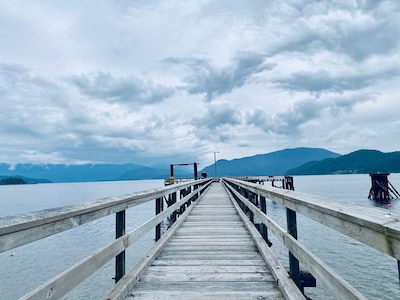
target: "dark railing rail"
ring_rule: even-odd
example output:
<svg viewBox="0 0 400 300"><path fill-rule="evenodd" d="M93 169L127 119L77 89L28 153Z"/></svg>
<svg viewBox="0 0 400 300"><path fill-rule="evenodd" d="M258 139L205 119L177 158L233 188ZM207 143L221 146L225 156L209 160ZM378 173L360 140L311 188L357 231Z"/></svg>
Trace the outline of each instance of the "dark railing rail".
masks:
<svg viewBox="0 0 400 300"><path fill-rule="evenodd" d="M228 188L242 207L248 209L250 219L257 217L265 227L260 227L264 237L268 243L268 236L265 231L266 227L277 238L304 267L308 269L317 280L340 299L365 299L365 297L339 276L328 266L296 240L292 230L297 227L295 213L299 213L311 219L331 228L399 260L400 256L400 214L370 207L366 207L308 194L287 190L264 186L252 183L227 178L223 178ZM265 213L265 205L260 200L257 206L251 201L255 194L261 199L267 198L287 208L287 221L288 229L284 230ZM291 277L298 277L293 274L295 267L290 266ZM296 282L299 278L292 278Z"/></svg>
<svg viewBox="0 0 400 300"><path fill-rule="evenodd" d="M158 228L160 223L171 215L175 215L179 212L183 212L188 205L202 194L209 185L212 180L192 180L192 181L146 191L125 195L106 198L75 205L51 209L9 217L0 218L0 253L58 233L112 214L116 214L116 240L76 264L21 298L22 299L58 299L62 297L110 260L116 257L116 271L115 278L117 282L125 273L125 258L124 251L131 245L151 229ZM125 234L125 209L153 200L160 205L161 200L178 192L182 195L180 200L170 204L168 208L162 211L162 205L156 209L156 216L132 231ZM156 231L156 236L161 233Z"/></svg>

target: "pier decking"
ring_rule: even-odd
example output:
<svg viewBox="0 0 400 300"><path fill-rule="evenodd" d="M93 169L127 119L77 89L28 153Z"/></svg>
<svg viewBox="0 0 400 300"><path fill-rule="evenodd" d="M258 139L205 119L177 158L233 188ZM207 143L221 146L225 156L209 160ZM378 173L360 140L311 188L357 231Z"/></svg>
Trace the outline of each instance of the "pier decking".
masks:
<svg viewBox="0 0 400 300"><path fill-rule="evenodd" d="M214 183L206 195L194 208L168 244L125 299L284 299L269 269L257 249L255 244L221 183Z"/></svg>

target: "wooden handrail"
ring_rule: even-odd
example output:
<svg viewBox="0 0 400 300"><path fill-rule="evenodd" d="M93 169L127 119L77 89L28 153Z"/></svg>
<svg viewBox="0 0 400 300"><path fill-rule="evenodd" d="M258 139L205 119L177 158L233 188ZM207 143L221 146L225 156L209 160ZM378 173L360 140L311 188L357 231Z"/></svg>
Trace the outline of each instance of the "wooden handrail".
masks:
<svg viewBox="0 0 400 300"><path fill-rule="evenodd" d="M226 185L229 191L245 205L253 214L257 216L260 221L268 227L268 228L275 236L309 271L329 290L337 297L341 299L366 299L364 296L338 275L329 267L282 228L253 204L239 193L230 185Z"/></svg>
<svg viewBox="0 0 400 300"><path fill-rule="evenodd" d="M274 201L285 207L303 215L365 244L399 260L400 258L400 214L396 212L344 202L324 197L287 190L279 189L231 179L225 177L225 181L235 184L252 192Z"/></svg>
<svg viewBox="0 0 400 300"><path fill-rule="evenodd" d="M137 228L122 236L106 246L77 263L73 266L24 296L20 299L28 300L39 299L58 299L62 297L105 264L127 248L162 221L173 212L186 203L191 200L194 194L201 192L209 186L209 184L205 185L184 197L170 207L146 222Z"/></svg>
<svg viewBox="0 0 400 300"><path fill-rule="evenodd" d="M260 196L260 199L265 198L269 199L296 213L299 213L309 218L380 251L397 259L400 274L400 213L378 208L358 205L318 196L293 191L270 187L228 178L223 179L236 199L249 209L251 219L255 215L296 258L328 289L345 299L366 299L362 295L341 278L317 257L302 245L292 236L278 225L257 207L233 188Z"/></svg>
<svg viewBox="0 0 400 300"><path fill-rule="evenodd" d="M162 197L193 185L203 184L208 180L204 179L169 186L156 189L91 201L80 204L45 210L8 217L4 217L0 218L0 253L5 251L55 234L75 227L118 212L143 203Z"/></svg>

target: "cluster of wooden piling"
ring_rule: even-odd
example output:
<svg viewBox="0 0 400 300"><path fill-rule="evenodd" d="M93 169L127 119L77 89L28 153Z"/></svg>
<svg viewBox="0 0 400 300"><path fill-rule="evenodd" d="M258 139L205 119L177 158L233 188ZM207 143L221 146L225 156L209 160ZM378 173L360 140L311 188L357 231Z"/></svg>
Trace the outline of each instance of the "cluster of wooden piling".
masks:
<svg viewBox="0 0 400 300"><path fill-rule="evenodd" d="M371 180L371 187L369 193L368 198L371 199L379 201L387 201L396 198L400 198L400 194L390 182L388 179L389 173L376 173L374 174L370 174Z"/></svg>

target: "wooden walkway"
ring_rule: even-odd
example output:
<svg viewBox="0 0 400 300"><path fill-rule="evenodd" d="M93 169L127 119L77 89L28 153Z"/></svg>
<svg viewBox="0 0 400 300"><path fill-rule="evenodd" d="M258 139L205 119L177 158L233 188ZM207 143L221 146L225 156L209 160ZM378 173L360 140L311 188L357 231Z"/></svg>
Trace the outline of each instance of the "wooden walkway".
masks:
<svg viewBox="0 0 400 300"><path fill-rule="evenodd" d="M129 293L125 299L245 299L284 299L270 271L262 257L259 253L251 236L244 225L221 183L214 183L204 197L193 209L190 214L168 244Z"/></svg>

